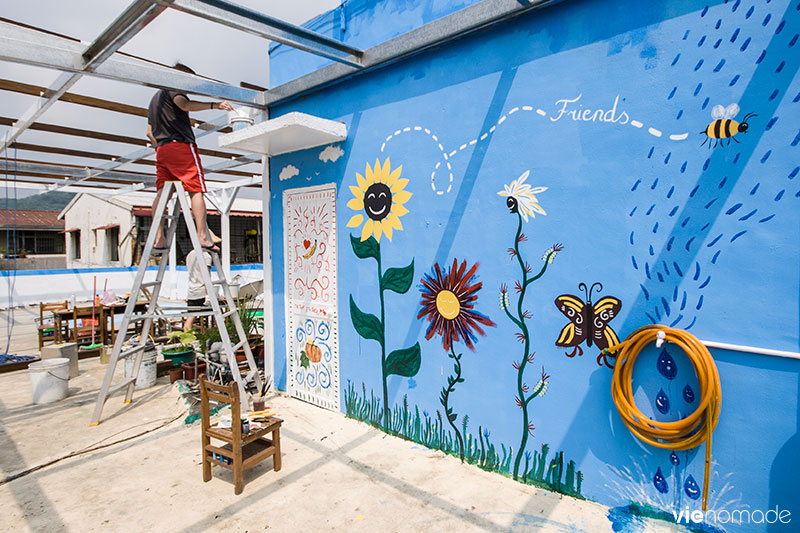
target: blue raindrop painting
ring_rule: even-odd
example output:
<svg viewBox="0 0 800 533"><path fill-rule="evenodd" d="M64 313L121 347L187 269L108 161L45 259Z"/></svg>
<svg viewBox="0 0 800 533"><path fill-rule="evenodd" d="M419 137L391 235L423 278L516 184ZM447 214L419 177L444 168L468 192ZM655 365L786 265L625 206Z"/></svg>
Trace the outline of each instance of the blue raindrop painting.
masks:
<svg viewBox="0 0 800 533"><path fill-rule="evenodd" d="M693 476L689 474L686 479L684 485L684 491L689 498L696 500L700 497L701 491Z"/></svg>
<svg viewBox="0 0 800 533"><path fill-rule="evenodd" d="M680 464L680 460L677 454L673 451L672 451L670 455L670 460L671 464L675 466L679 466Z"/></svg>
<svg viewBox="0 0 800 533"><path fill-rule="evenodd" d="M657 369L663 376L669 380L673 380L677 375L677 366L674 359L666 349L662 349L657 361Z"/></svg>
<svg viewBox="0 0 800 533"><path fill-rule="evenodd" d="M692 388L688 383L684 388L683 391L683 397L685 401L685 402L690 404L694 402L695 396L695 394Z"/></svg>
<svg viewBox="0 0 800 533"><path fill-rule="evenodd" d="M653 482L655 487L659 492L663 494L667 493L669 489L660 467L659 466L655 475L654 474Z"/></svg>
<svg viewBox="0 0 800 533"><path fill-rule="evenodd" d="M658 410L661 414L668 414L670 407L670 402L668 397L662 387L658 393L655 400L656 406Z"/></svg>

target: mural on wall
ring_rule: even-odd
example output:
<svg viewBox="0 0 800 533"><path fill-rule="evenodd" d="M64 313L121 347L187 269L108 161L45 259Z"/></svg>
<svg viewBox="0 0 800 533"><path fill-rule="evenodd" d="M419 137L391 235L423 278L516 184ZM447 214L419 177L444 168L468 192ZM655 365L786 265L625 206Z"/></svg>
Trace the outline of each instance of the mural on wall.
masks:
<svg viewBox="0 0 800 533"><path fill-rule="evenodd" d="M450 397L458 383L463 383L461 358L463 353L456 354L455 343L461 340L470 350L474 351L474 343L478 341L475 334L486 335L480 325L492 327L497 326L488 317L474 309L478 291L482 288L482 282L476 281L477 263L467 271L467 262L463 261L460 266L455 258L451 267L443 274L440 265L436 263L431 272L421 279L422 308L417 315L417 319L427 318L429 324L425 337L428 341L436 334L442 336L442 344L447 356L454 360L454 375L447 376L447 386L443 387L440 396L440 402L444 409L445 416L456 437L460 459L464 462L464 440L455 423L458 416L454 411L450 402Z"/></svg>
<svg viewBox="0 0 800 533"><path fill-rule="evenodd" d="M339 371L336 222L336 185L325 186L286 190L283 196L285 219L284 234L286 266L286 326L288 390L292 396L329 409L339 410Z"/></svg>
<svg viewBox="0 0 800 533"><path fill-rule="evenodd" d="M431 140L438 149L441 158L434 164L430 177L431 190L438 196L450 193L454 186L453 157L480 143L488 143L499 128L511 117L536 116L547 120L547 123L556 123L562 120L569 120L583 122L604 123L610 125L628 125L659 139L665 136L664 131L640 120L632 118L627 112L619 109L620 95L616 95L613 104L599 108L586 108L582 102L583 94L579 93L575 98L558 98L553 104L554 109L550 113L538 106L528 105L513 106L507 113L502 115L496 122L476 137L465 141L452 150L448 150L443 144L438 135L429 128L421 125L407 126L398 129L385 138L379 150L383 153L391 141L401 135L409 133L423 134ZM683 131L679 133L667 133L665 137L672 141L683 141L689 138L689 133ZM447 184L437 185L437 176L441 169L447 169Z"/></svg>
<svg viewBox="0 0 800 533"><path fill-rule="evenodd" d="M544 355L534 333L572 357L607 346L647 321L692 330L702 338L796 350L795 306L788 306L756 326L749 314L765 315L778 287L796 287L781 265L796 263L797 162L790 155L800 142L797 132L797 5L787 0L668 3L644 10L625 0L612 21L601 2L564 3L551 11L509 22L508 31L488 32L483 40L451 45L461 53L449 55L433 51L297 103L300 108L342 109L339 118L359 127L359 137L345 142L346 156L334 148L304 156L299 172L286 161L275 167L300 180L319 175L323 163L352 177L352 161L379 159L347 194L355 271L341 276L351 297L350 315L355 329L341 331L349 352L381 350L381 385L375 368L356 357L347 368L349 381L342 395L347 416L518 481L569 494L583 495L610 506L615 530L628 531L636 516L676 522L672 509L698 509L703 480L696 452L650 449L621 434L606 383L611 374L557 356L539 368ZM434 357L421 360L418 349L392 350L422 340L421 324L410 311L404 285L393 291L386 284L391 270L410 284L414 261L436 266L422 280L444 279L463 264L465 244L479 266L482 282L500 288L501 319L474 348L479 357L464 359L452 342L445 348L454 370L441 378ZM781 432L755 437L734 432L722 419L710 509L742 508L741 489L749 506L776 499L782 488L764 468L794 429L780 420ZM681 418L698 403L697 387L674 369L690 367L668 349L643 366L648 383L639 390L657 417ZM742 354L745 364L725 364L726 394L739 404L726 415L756 419L754 412L773 400L746 402L753 380L769 379L770 386L786 394L781 363ZM313 368L326 358L317 322L298 342L301 368ZM542 276L562 247L554 245L537 266L524 242L564 238L572 251L551 275ZM752 285L767 268L784 278L763 282L765 297L736 307L733 287ZM507 259L497 236L511 235L510 220L485 204L498 190L519 224ZM487 377L485 365L503 343L515 370ZM434 312L445 322L448 309L429 296L426 337L448 334L434 326ZM395 187L387 157L403 162L405 173L423 177ZM395 207L394 193L414 191L413 217ZM544 397L550 375L569 380L574 396L557 387ZM410 258L389 243L398 232L415 246ZM407 333L407 341L386 343L386 330ZM516 63L496 53L500 45L520 55ZM378 263L378 299L374 295L371 257ZM505 187L490 178L499 174L510 179L535 166ZM390 248L394 262L407 268L385 269ZM614 359L600 355L597 362L610 367ZM588 16L595 15L608 24L592 25ZM402 366L386 362L397 351ZM407 94L395 87L412 80ZM558 38L541 28L561 28ZM442 65L453 70L450 77L441 76ZM540 90L532 93L529 87L543 79ZM461 333L457 341L475 342ZM369 108L356 101L369 97Z"/></svg>
<svg viewBox="0 0 800 533"><path fill-rule="evenodd" d="M349 381L344 393L345 412L346 416L369 424L390 434L454 456L460 456L461 450L458 439L445 424L441 411L437 410L435 416L415 405L412 410L405 394L401 405L394 405L388 427L384 423L384 410L381 400L371 391L367 394L366 384L362 383L360 396ZM539 450L524 452L524 467L517 481L582 499L583 473L578 469L575 461L567 459L564 451L557 451L550 457L550 444L542 444ZM468 431L469 415L463 415L461 425L463 444L464 461L485 470L511 476L513 453L512 447L492 442L490 428L479 425L475 434Z"/></svg>
<svg viewBox="0 0 800 533"><path fill-rule="evenodd" d="M519 295L514 315L510 312L511 307L507 285L502 285L500 298L501 308L520 331L516 334L517 338L523 345L522 357L520 361L514 361L513 366L517 373L517 395L515 399L516 404L522 411L522 430L521 441L514 460L513 477L518 480L521 460L525 456L528 437L533 435L535 427L529 416L529 404L533 399L546 393L549 377L542 366L540 379L531 389L524 381L524 374L528 364L533 364L535 352L531 351L532 334L525 321L533 317L527 309L523 309L525 297L530 284L541 278L559 251L563 250L563 246L556 244L545 253L540 271L535 276L530 264L523 259L520 249L520 243L528 240L523 231L523 221L528 222L528 217L535 218L536 213L547 215L539 204L536 194L546 191L547 187L533 187L525 183L531 171L527 171L508 185L504 185L504 189L497 194L506 197L506 204L511 214L517 214L518 225L514 239L514 247L507 250L512 259L516 259L520 268L521 280L515 280L515 291Z"/></svg>
<svg viewBox="0 0 800 533"><path fill-rule="evenodd" d="M400 218L409 212L404 205L413 194L405 190L409 180L401 177L402 166L392 169L388 157L382 167L378 159L373 169L367 162L365 176L356 173L357 186L349 186L353 196L346 205L356 212L347 223L348 228L358 227L363 223L360 238L351 235L350 240L355 255L361 259L375 259L377 263L380 317L361 310L350 295L350 312L352 324L360 337L377 341L381 349L381 370L383 389L383 426L390 427L390 410L388 404L387 379L391 374L411 378L417 374L422 359L419 342L408 348L394 350L387 355L386 345L385 291L405 294L411 286L414 274L414 261L404 267L383 269L380 242L382 234L391 241L394 230L403 230Z"/></svg>
<svg viewBox="0 0 800 533"><path fill-rule="evenodd" d="M628 467L619 468L609 467L617 479L611 479L608 488L618 493L627 504L615 507L609 510L608 516L617 531L638 531L645 527L647 518L680 523L674 513L684 511L688 515L691 511L691 505L702 497L702 488L688 468L700 448L685 450L654 450L653 455L658 458L654 472L645 472L638 459L628 458L635 468L636 474ZM696 409L698 398L687 376L695 373L692 368L687 369L688 374L681 372L677 360L670 351L671 345L665 344L654 359L651 374L659 376L656 380L646 383L649 389L647 397L652 398L653 417L657 420L666 422L682 419ZM714 489L710 493L708 507L718 516L743 508L741 498L732 498L734 489L729 479L731 474L720 476L717 467L712 474ZM691 530L715 533L725 531L724 527L704 523Z"/></svg>
<svg viewBox="0 0 800 533"><path fill-rule="evenodd" d="M579 346L585 342L589 348L594 343L600 351L619 343L619 337L608 324L614 317L618 315L622 305L620 300L612 296L604 296L593 305L591 294L597 286L599 294L604 289L600 282L593 283L589 289L582 281L577 287L585 293L585 301L576 295L566 294L558 296L555 300L555 305L570 321L561 331L556 341L556 346L563 347L575 347L572 351L566 353L567 357L573 357L583 355L583 349ZM604 364L610 368L614 368L608 354L602 353L597 357L598 366Z"/></svg>
<svg viewBox="0 0 800 533"><path fill-rule="evenodd" d="M452 395L458 384L465 382L462 361L463 353L456 353L455 344L461 342L474 351L478 335L485 335L483 327L496 327L495 323L487 316L474 309L482 283L476 280L477 265L454 259L451 267L444 269L437 263L421 280L421 307L416 319L427 319L429 323L424 337L428 340L439 334L449 359L454 360L453 375L447 376L447 385L442 388L439 399L444 411L436 410L435 416L417 406L409 407L408 396L404 395L402 404L389 409L386 398L386 377L392 373L409 377L417 374L420 363L418 343L413 350L399 350L393 353L411 352L416 356L405 373L386 371L383 376L383 400L362 383L360 396L351 382L344 393L345 415L368 423L392 434L458 457L463 461L489 471L494 471L511 476L521 482L580 497L584 478L574 460L566 459L563 451L557 451L551 458L549 444L543 444L535 451L525 450L528 437L534 430L528 419L527 403L546 392L549 378L542 368L541 378L532 389L522 381L525 367L516 362L513 367L519 371L519 395L516 404L523 408L525 429L520 450L515 456L512 446L492 443L490 429L478 424L477 433L469 432L470 417L465 413L457 425L458 415L452 407ZM517 282L520 294L517 316L511 314L508 291L504 285L501 294L501 308L521 330L516 337L525 344L525 354L530 348L529 332L525 321L531 318L530 312L522 309L525 291L532 282L540 278L563 247L558 243L545 252L541 271L534 276L530 266L520 255L519 243L528 240L522 232L522 222L546 213L539 204L536 194L545 191L543 187L534 188L525 183L529 171L497 193L506 197L506 205L519 219L514 248L509 249L510 255L519 262L522 272L522 281ZM351 295L351 315L355 329L361 337L381 341L384 337L383 308L381 304L382 319L370 318L356 306ZM372 233L362 230L363 241L351 235L354 251L359 258L372 257L379 261L380 249L372 227ZM360 194L368 194L373 181L379 182L390 175L388 159L383 170L376 161L380 174L367 167L367 179L359 177L360 187L351 189L357 201ZM348 206L355 210L363 210L369 215L387 212L382 205L369 208L366 200L359 202L351 200ZM357 226L365 219L358 213L349 226ZM385 285L379 262L379 280L381 288ZM533 362L533 353L525 358L526 364Z"/></svg>
<svg viewBox="0 0 800 533"><path fill-rule="evenodd" d="M796 57L792 68L785 54L797 43L797 35L786 31L787 19L780 13L796 11L794 7L777 4L766 6L747 5L738 0L730 5L708 6L696 12L693 26L684 29L681 41L671 51L671 76L677 82L666 94L665 104L683 89L679 83L694 73L702 74L685 99L682 107L707 113L708 106L723 95L741 95L737 103L712 106L711 121L700 133L711 147L732 145L730 151L717 150L702 162L700 179L687 188L683 182L686 171L691 171L691 160L674 158L671 150L664 155L663 164L673 166L665 179L636 177L630 189L635 203L628 216L652 231L631 231L628 242L635 249L630 259L633 268L644 274L639 304L649 307L647 315L649 321L692 330L705 303L705 291L711 283L713 271L723 251L750 233L760 231L760 226L775 220L777 203L792 197L789 189L800 168L793 163L786 174L757 172L745 174L744 169L750 159L764 167L782 146L796 147L800 139L796 132L789 132L789 139L776 137L780 115L776 112L782 98L790 96L787 92L797 69ZM752 131L749 120L760 115L770 117L763 126L758 123L759 135L741 141L742 134ZM746 114L740 123L732 119L740 112L740 104L757 111ZM668 238L663 238L663 228L674 227ZM657 157L654 146L647 153L648 160ZM676 121L684 117L684 109L679 110ZM725 225L728 231L717 230L718 225Z"/></svg>

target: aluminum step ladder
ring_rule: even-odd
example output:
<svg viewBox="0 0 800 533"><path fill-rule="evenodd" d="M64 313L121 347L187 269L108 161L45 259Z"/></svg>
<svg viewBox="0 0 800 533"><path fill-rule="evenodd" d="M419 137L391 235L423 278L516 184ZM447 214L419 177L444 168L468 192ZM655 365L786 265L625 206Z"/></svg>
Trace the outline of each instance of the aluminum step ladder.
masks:
<svg viewBox="0 0 800 533"><path fill-rule="evenodd" d="M148 337L154 319L160 317L157 313L157 304L168 260L169 251L175 238L179 218L178 209L182 211L193 248L198 258L202 258L204 249L201 247L186 193L181 182L167 182L159 199L134 282L119 331L116 337L105 377L99 393L90 426L99 425L104 404L116 392L126 390L124 404L132 401L135 383L141 367ZM231 373L239 388L241 398L247 402L247 386L252 382L259 391L262 387L262 381L244 330L231 292L222 267L218 253L209 251L219 279L213 281L208 267L200 269L207 294L212 309L210 313L187 313L185 316L210 314L214 316ZM111 386L118 361L135 356L132 375L116 385ZM122 347L130 324L137 321L143 321L139 340L133 347L123 351ZM144 288L149 289L151 294L146 314L134 316L134 310L139 292ZM154 281L143 282L149 261L152 256L158 257L158 270ZM165 230L166 246L162 249L154 249L158 226L165 220L169 221ZM248 369L247 373L243 376L236 361L235 351L244 348ZM232 319L240 342L233 346L225 324L227 318ZM217 294L217 286L222 288L228 311L222 311ZM177 193L177 198L171 202L170 212L166 214L168 204L173 191Z"/></svg>

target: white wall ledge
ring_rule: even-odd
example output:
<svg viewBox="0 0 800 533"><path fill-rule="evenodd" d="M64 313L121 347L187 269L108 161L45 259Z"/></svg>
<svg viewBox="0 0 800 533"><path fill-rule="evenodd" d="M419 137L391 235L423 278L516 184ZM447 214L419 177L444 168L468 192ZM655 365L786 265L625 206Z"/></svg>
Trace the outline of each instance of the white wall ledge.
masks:
<svg viewBox="0 0 800 533"><path fill-rule="evenodd" d="M243 152L254 153L272 156L325 145L345 140L347 135L346 125L341 122L325 119L298 112L292 112L277 118L268 120L231 133L219 136L219 147Z"/></svg>

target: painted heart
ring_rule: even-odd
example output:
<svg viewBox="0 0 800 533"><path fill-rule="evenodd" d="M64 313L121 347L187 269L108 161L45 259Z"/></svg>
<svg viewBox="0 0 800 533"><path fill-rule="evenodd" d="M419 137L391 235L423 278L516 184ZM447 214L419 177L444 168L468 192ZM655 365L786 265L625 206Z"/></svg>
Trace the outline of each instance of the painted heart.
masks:
<svg viewBox="0 0 800 533"><path fill-rule="evenodd" d="M304 240L303 243L305 249L308 249L310 246L311 245L310 240Z"/></svg>

